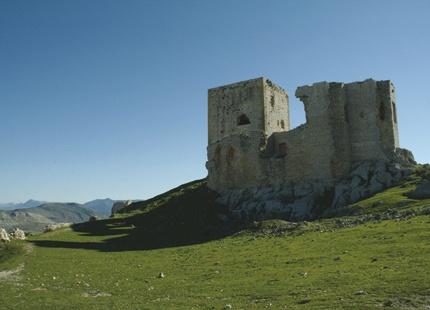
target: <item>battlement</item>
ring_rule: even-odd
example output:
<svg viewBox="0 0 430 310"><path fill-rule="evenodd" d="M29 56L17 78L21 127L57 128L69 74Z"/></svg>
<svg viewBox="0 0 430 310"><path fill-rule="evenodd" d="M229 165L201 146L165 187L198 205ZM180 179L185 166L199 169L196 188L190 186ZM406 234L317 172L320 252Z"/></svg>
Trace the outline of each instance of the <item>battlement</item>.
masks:
<svg viewBox="0 0 430 310"><path fill-rule="evenodd" d="M208 93L208 181L209 187L219 192L230 189L238 189L253 186L268 186L288 182L300 182L312 180L332 181L344 176L355 162L372 159L388 159L399 146L394 85L389 81L377 81L370 79L360 82L349 83L321 82L297 88L295 95L303 102L306 114L306 123L294 129L290 129L288 93L264 77L250 80L210 89Z"/></svg>

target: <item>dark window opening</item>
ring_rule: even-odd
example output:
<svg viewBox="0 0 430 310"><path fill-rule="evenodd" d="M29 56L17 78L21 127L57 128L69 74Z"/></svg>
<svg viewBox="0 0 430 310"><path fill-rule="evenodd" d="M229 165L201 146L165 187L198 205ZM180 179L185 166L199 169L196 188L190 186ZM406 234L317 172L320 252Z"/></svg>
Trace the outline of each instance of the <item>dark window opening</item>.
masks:
<svg viewBox="0 0 430 310"><path fill-rule="evenodd" d="M271 102L271 107L273 108L275 104L275 99L273 94L271 97L270 104Z"/></svg>
<svg viewBox="0 0 430 310"><path fill-rule="evenodd" d="M344 105L344 112L345 122L348 123L349 123L349 118L347 106L348 105Z"/></svg>
<svg viewBox="0 0 430 310"><path fill-rule="evenodd" d="M379 117L381 121L384 121L385 119L385 106L383 102L381 101L379 109Z"/></svg>
<svg viewBox="0 0 430 310"><path fill-rule="evenodd" d="M396 105L394 101L392 102L392 106L393 114L394 122L397 123L397 116Z"/></svg>
<svg viewBox="0 0 430 310"><path fill-rule="evenodd" d="M278 145L279 151L279 155L282 156L286 156L287 154L287 144L285 143L281 143Z"/></svg>
<svg viewBox="0 0 430 310"><path fill-rule="evenodd" d="M284 120L281 120L281 128L284 129L285 129L285 124Z"/></svg>
<svg viewBox="0 0 430 310"><path fill-rule="evenodd" d="M237 123L239 126L244 125L250 124L251 123L248 117L244 114L243 114L238 117Z"/></svg>

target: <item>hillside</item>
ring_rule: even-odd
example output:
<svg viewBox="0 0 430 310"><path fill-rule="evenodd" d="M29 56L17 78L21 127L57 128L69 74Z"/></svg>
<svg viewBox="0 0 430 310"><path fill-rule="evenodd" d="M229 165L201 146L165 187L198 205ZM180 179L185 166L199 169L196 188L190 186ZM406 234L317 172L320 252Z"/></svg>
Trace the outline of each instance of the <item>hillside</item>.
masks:
<svg viewBox="0 0 430 310"><path fill-rule="evenodd" d="M4 211L0 211L0 226L7 230L11 230L16 227L18 227L24 231L35 232L39 232L43 231L44 227L50 224L59 223L77 223L87 221L91 216L95 216L97 214L90 209L74 203L45 203L40 206L22 209Z"/></svg>
<svg viewBox="0 0 430 310"><path fill-rule="evenodd" d="M215 194L207 189L204 180L189 183L144 202L135 203L128 211L113 218L90 223L77 224L71 229L32 236L28 242L14 242L0 250L0 304L4 309L259 309L427 309L430 305L430 197L417 197L410 193L430 180L430 168L423 166L403 183L348 207L311 222L290 222L275 220L240 224L228 221L222 208L215 203Z"/></svg>

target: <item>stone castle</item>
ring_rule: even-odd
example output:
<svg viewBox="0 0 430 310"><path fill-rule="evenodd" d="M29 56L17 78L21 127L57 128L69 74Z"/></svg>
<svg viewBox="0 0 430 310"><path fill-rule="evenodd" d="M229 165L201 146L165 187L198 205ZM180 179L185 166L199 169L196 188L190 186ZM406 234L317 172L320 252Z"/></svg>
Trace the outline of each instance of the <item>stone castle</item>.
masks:
<svg viewBox="0 0 430 310"><path fill-rule="evenodd" d="M312 182L316 181L333 182L347 175L355 163L370 160L388 160L399 146L396 110L395 90L391 81L377 81L370 79L361 82L347 83L323 82L297 88L295 95L305 104L306 123L294 129L290 129L289 98L285 90L265 78L257 78L208 90L208 159L207 163L209 188L221 193L227 190L238 189L260 186L274 186L291 182Z"/></svg>

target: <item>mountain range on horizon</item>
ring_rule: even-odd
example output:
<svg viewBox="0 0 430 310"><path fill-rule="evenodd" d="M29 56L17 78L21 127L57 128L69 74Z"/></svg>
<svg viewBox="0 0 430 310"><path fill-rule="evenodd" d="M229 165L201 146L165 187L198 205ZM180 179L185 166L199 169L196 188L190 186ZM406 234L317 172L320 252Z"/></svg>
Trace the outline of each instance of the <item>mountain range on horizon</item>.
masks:
<svg viewBox="0 0 430 310"><path fill-rule="evenodd" d="M95 199L84 203L68 202L56 202L41 200L30 199L24 202L20 202L16 203L14 202L4 203L0 203L0 211L11 210L15 210L31 208L40 206L44 204L50 203L63 204L77 204L89 208L93 210L98 214L108 216L114 203L120 201L124 200L115 200L108 198L102 199Z"/></svg>
<svg viewBox="0 0 430 310"><path fill-rule="evenodd" d="M113 200L109 198L92 200L82 204L70 202L52 202L40 201L31 199L23 203L10 203L0 204L0 227L10 230L14 228L19 228L29 232L41 232L48 224L63 223L78 223L88 221L90 217L95 216L99 218L106 218L110 216L112 208L115 203L124 200Z"/></svg>

